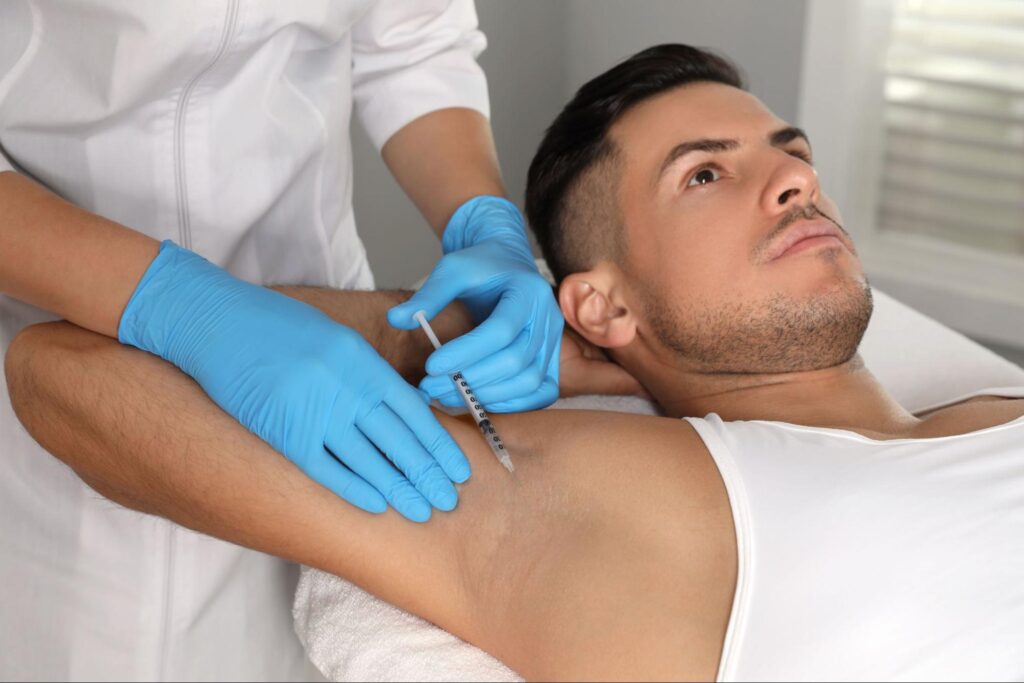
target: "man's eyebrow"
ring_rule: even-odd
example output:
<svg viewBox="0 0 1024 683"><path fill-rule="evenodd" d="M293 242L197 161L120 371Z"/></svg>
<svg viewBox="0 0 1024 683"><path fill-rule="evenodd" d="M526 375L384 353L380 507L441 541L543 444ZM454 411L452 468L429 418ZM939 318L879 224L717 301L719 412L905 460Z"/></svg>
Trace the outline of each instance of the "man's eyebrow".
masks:
<svg viewBox="0 0 1024 683"><path fill-rule="evenodd" d="M663 161L656 177L656 183L660 180L668 168L685 155L695 151L712 153L729 151L737 149L741 145L737 139L717 139L703 138L683 142L672 148ZM789 126L769 133L768 140L770 144L777 147L784 145L797 138L802 138L810 147L810 142L807 135L800 127Z"/></svg>
<svg viewBox="0 0 1024 683"><path fill-rule="evenodd" d="M803 129L793 126L789 126L773 132L769 137L769 142L774 146L780 146L788 143L797 138L802 138L810 148L810 142L809 138Z"/></svg>

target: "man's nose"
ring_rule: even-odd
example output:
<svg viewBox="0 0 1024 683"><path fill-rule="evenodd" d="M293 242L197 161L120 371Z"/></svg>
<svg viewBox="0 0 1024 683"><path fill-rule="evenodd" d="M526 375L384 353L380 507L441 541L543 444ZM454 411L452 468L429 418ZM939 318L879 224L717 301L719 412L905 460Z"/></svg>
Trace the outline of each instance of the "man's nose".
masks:
<svg viewBox="0 0 1024 683"><path fill-rule="evenodd" d="M775 216L791 210L796 205L814 204L818 201L819 187L817 175L812 166L800 159L780 150L778 154L783 157L776 161L762 198L765 211Z"/></svg>

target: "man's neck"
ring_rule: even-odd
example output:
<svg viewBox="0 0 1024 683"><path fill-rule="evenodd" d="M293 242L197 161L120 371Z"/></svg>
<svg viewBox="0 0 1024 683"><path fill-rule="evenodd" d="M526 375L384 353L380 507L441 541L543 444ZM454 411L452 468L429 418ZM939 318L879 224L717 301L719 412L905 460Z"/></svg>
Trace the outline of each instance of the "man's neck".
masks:
<svg viewBox="0 0 1024 683"><path fill-rule="evenodd" d="M808 426L853 430L869 436L906 436L921 422L896 402L865 366L858 353L848 362L830 368L800 372L757 375L743 374L718 374L660 366L656 373L646 373L650 379L645 385L669 416L704 416L714 411L724 420L773 420Z"/></svg>

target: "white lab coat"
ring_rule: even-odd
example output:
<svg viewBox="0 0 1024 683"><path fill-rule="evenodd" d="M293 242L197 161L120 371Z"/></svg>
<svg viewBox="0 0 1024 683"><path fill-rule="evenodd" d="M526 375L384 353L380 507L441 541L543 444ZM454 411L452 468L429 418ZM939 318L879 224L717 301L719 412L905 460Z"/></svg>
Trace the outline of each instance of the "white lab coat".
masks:
<svg viewBox="0 0 1024 683"><path fill-rule="evenodd" d="M369 288L373 281L352 215L349 126L352 100L367 131L378 148L403 125L432 110L458 106L489 113L485 79L474 59L486 45L471 0L311 0L263 3L240 0L17 2L0 2L0 170L14 169L30 175L73 203L160 239L170 238L249 281ZM298 679L305 661L290 622L295 569L286 562L191 532L165 520L123 509L87 488L70 469L41 449L17 421L7 400L0 398L0 679ZM52 316L0 294L0 351L22 327Z"/></svg>

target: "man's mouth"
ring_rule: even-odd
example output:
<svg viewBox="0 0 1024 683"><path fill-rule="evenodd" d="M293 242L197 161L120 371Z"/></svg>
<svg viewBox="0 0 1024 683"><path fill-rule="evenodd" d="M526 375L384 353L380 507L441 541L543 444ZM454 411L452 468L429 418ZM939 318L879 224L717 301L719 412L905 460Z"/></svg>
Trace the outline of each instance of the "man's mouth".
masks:
<svg viewBox="0 0 1024 683"><path fill-rule="evenodd" d="M848 237L835 223L820 214L812 219L798 219L777 236L770 245L766 253L765 262L771 262L784 257L821 247L842 247L855 254L855 249Z"/></svg>

